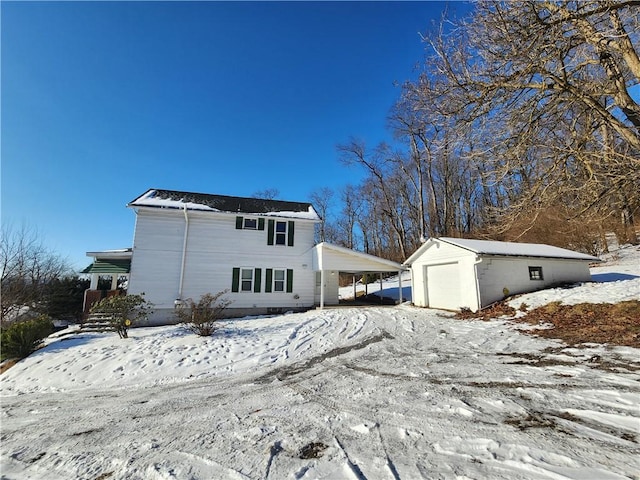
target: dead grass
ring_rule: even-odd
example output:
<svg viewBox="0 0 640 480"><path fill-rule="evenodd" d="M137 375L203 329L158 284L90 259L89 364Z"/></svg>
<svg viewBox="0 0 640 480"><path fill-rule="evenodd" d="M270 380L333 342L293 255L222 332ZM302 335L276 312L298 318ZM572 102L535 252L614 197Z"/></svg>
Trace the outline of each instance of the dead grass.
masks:
<svg viewBox="0 0 640 480"><path fill-rule="evenodd" d="M0 364L0 374L4 373L7 370L16 364L19 360L20 359L8 359L6 360Z"/></svg>
<svg viewBox="0 0 640 480"><path fill-rule="evenodd" d="M603 343L640 348L640 301L626 301L615 304L601 303L597 304L585 303L573 305L563 305L556 302L535 309L518 319L534 325L553 325L552 329L535 329L531 332L546 338L560 338L569 344L592 343Z"/></svg>
<svg viewBox="0 0 640 480"><path fill-rule="evenodd" d="M601 303L597 304L589 303L584 303L573 305L564 305L559 302L554 302L529 311L526 315L512 320L546 327L526 331L542 337L560 339L571 345L587 343L595 343L627 346L640 348L640 301L626 301L615 304ZM456 316L464 319L475 318L486 320L502 316L515 317L516 310L502 302L478 313L462 312Z"/></svg>

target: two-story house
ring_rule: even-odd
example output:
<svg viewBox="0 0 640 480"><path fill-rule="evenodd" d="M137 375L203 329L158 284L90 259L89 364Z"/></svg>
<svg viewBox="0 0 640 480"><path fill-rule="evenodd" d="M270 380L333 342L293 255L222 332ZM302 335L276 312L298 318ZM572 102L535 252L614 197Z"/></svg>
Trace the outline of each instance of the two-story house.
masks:
<svg viewBox="0 0 640 480"><path fill-rule="evenodd" d="M322 220L310 203L204 194L166 190L150 189L126 205L136 212L136 220L133 247L126 252L130 261L128 272L120 272L113 275L128 275L127 291L131 294L144 293L146 299L153 303L155 312L151 323L166 323L171 321L175 307L188 297L196 301L204 294L227 291L226 296L232 303L227 312L230 317L300 310L338 303L338 272L399 272L405 269L400 264L326 243L314 244L314 226ZM98 274L108 274L108 265L115 264L111 259L116 251L87 253L94 258L94 264L85 271L93 274L92 288L96 288Z"/></svg>

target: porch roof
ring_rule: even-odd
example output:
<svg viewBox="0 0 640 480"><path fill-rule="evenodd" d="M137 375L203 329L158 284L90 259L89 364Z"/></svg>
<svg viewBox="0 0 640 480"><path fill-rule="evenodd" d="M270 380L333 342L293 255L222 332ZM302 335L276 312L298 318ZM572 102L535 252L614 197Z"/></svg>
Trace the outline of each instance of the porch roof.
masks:
<svg viewBox="0 0 640 480"><path fill-rule="evenodd" d="M123 258L116 259L113 258L109 259L97 259L90 265L84 269L81 273L113 274L121 274L130 273L131 258L121 259Z"/></svg>

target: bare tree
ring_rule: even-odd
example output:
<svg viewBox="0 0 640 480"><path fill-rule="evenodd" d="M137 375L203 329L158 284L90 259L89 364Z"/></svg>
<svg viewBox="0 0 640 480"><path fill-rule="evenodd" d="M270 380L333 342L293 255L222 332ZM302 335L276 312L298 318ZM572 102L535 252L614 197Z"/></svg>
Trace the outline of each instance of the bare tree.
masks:
<svg viewBox="0 0 640 480"><path fill-rule="evenodd" d="M631 212L640 202L640 106L629 92L631 87L640 83L639 39L640 33L640 10L633 0L538 1L524 0L511 2L481 1L476 3L473 17L430 35L427 42L431 52L425 62L425 74L404 88L413 96L411 106L417 117L443 126L447 135L459 138L464 129L473 131L473 147L467 150L468 157L483 180L482 189L490 218L496 219L499 211L501 223L507 229L521 214L530 217L535 210L566 201L569 195L575 208L568 214L575 215L602 206ZM431 145L436 139L432 130L427 138Z"/></svg>
<svg viewBox="0 0 640 480"><path fill-rule="evenodd" d="M267 188L267 189L254 192L252 195L253 198L273 200L273 199L277 199L280 195L280 191L276 188Z"/></svg>
<svg viewBox="0 0 640 480"><path fill-rule="evenodd" d="M23 225L17 229L9 224L3 224L0 242L1 289L0 310L0 321L4 322L15 319L22 309L31 310L37 310L41 307L44 289L49 282L71 272L67 260L48 249L43 243L35 229Z"/></svg>
<svg viewBox="0 0 640 480"><path fill-rule="evenodd" d="M333 204L333 198L334 194L333 190L327 187L323 187L312 191L309 197L310 200L320 217L321 221L317 233L318 241L321 242L327 241L327 235L328 227L330 222L329 218L331 209Z"/></svg>

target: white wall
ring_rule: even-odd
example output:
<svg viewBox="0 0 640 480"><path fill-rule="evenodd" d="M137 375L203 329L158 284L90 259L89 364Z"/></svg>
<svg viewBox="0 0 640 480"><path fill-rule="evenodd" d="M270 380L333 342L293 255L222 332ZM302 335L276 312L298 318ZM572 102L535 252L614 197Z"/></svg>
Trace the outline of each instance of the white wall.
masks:
<svg viewBox="0 0 640 480"><path fill-rule="evenodd" d="M325 270L324 275L324 305L339 305L339 271L335 270ZM315 271L315 304L319 306L321 298L321 271Z"/></svg>
<svg viewBox="0 0 640 480"><path fill-rule="evenodd" d="M436 306L436 308L456 308L465 307L473 309L477 304L475 282L473 271L473 264L476 257L474 253L443 242L434 241L411 265L412 275L412 297L414 305L425 307ZM456 293L456 298L428 298L428 282L440 282L438 278L427 278L428 266L433 265L444 265L457 263L459 288ZM446 291L431 288L431 294L446 295Z"/></svg>
<svg viewBox="0 0 640 480"><path fill-rule="evenodd" d="M203 293L214 293L229 289L227 296L233 303L230 308L244 309L257 307L295 308L314 306L315 277L312 267L311 249L313 245L314 222L295 219L295 246L267 245L267 230L252 230L236 229L236 216L232 214L188 211L189 224L182 299L191 298L197 301ZM154 303L156 309L173 309L175 300L179 294L183 244L186 225L183 210L139 209L137 216L129 293L145 292L145 297ZM234 267L262 268L261 292L231 292L232 282L232 272ZM293 293L278 292L265 293L265 268L293 269Z"/></svg>
<svg viewBox="0 0 640 480"><path fill-rule="evenodd" d="M482 307L503 299L505 296L503 290L507 288L510 295L543 289L553 285L564 283L582 282L591 280L588 262L576 260L533 258L486 257L477 265L481 303ZM543 268L543 280L531 280L529 276L529 266Z"/></svg>

